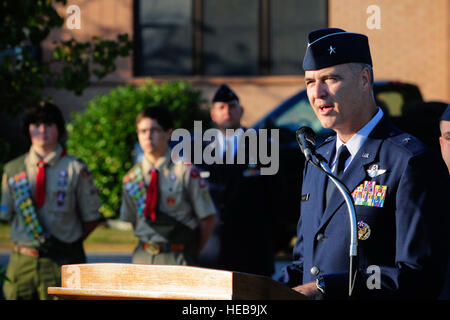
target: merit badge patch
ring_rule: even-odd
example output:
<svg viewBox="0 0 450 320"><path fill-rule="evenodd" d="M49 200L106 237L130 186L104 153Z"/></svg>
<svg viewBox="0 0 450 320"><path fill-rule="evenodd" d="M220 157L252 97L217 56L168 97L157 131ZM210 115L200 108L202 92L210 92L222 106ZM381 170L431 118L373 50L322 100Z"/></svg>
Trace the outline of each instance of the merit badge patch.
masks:
<svg viewBox="0 0 450 320"><path fill-rule="evenodd" d="M169 206L173 206L175 203L176 202L174 198L172 197L168 197L166 201Z"/></svg>
<svg viewBox="0 0 450 320"><path fill-rule="evenodd" d="M376 185L376 181L364 181L364 183L360 185L354 190L352 194L354 201L355 205L359 205L377 207L383 207L386 195L387 186L380 185Z"/></svg>
<svg viewBox="0 0 450 320"><path fill-rule="evenodd" d="M371 230L368 224L363 221L359 221L357 225L358 229L358 240L365 240L369 238L371 233Z"/></svg>
<svg viewBox="0 0 450 320"><path fill-rule="evenodd" d="M190 176L193 178L198 178L200 174L199 170L197 168L193 168L191 171Z"/></svg>
<svg viewBox="0 0 450 320"><path fill-rule="evenodd" d="M66 194L64 191L58 191L57 193L56 206L57 210L63 210L65 206L65 202Z"/></svg>

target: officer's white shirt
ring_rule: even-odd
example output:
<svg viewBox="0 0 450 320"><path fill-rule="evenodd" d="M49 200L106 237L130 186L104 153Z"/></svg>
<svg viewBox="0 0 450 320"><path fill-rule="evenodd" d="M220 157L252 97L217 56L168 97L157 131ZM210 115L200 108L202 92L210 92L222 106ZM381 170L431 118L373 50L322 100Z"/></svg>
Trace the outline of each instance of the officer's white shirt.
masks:
<svg viewBox="0 0 450 320"><path fill-rule="evenodd" d="M229 135L225 135L219 130L218 138L216 143L218 143L218 148L219 154L224 155L225 151L226 151L228 155L231 151L233 155L236 153L237 148L237 144L238 144L243 133L243 128L239 128L239 129L234 130L234 134L230 136Z"/></svg>
<svg viewBox="0 0 450 320"><path fill-rule="evenodd" d="M351 138L345 145L350 153L350 157L346 160L344 172L348 166L351 162L369 135L382 118L384 113L379 106L378 111L374 117L363 127L354 135ZM341 139L337 135L336 146L336 150L335 155L332 161L332 165L331 167L333 171L337 158L337 153L340 147L344 144Z"/></svg>

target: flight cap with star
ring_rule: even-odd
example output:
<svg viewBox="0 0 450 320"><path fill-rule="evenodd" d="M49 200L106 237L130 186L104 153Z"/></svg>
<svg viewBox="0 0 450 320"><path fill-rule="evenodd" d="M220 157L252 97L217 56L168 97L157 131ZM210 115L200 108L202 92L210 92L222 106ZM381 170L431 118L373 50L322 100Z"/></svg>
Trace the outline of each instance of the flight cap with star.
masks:
<svg viewBox="0 0 450 320"><path fill-rule="evenodd" d="M327 28L314 31L308 34L308 44L305 56L303 62L303 68L305 71L310 70L316 70L336 65L347 63L363 63L372 66L372 62L368 40L368 37L364 34L348 32L342 29L336 28Z"/></svg>
<svg viewBox="0 0 450 320"><path fill-rule="evenodd" d="M215 102L228 102L233 101L235 100L239 102L239 99L235 92L227 85L226 84L222 84L218 89L215 94L212 100L213 104Z"/></svg>

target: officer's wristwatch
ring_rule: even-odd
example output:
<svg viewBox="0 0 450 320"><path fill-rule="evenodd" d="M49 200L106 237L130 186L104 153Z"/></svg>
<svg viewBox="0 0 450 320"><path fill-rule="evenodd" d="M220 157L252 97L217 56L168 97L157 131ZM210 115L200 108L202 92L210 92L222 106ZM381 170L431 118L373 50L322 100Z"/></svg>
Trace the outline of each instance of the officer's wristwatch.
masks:
<svg viewBox="0 0 450 320"><path fill-rule="evenodd" d="M323 294L325 294L325 283L323 277L320 277L316 279L316 286L319 291Z"/></svg>

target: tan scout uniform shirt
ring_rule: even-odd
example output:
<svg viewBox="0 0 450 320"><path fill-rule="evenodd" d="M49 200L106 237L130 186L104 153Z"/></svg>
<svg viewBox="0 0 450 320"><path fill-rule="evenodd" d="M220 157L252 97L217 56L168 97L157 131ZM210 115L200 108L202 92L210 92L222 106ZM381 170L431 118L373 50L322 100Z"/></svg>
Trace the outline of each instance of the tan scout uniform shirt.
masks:
<svg viewBox="0 0 450 320"><path fill-rule="evenodd" d="M199 224L199 220L211 215L216 214L216 209L211 199L206 181L199 176L199 171L195 166L186 164L180 161L176 163L172 162L170 154L170 149L168 149L165 154L157 160L155 167L158 171L158 195L157 212L163 212L192 229L195 229ZM137 203L131 198L127 189L129 182L124 178L121 212L121 220L133 223L136 226L134 234L142 241L169 242L171 239L166 239L160 235L151 227L151 223L143 215L137 212ZM142 161L127 173L126 178L138 165L142 168L146 189L150 180L150 172L152 165L144 156ZM145 196L141 195L141 200L145 202Z"/></svg>
<svg viewBox="0 0 450 320"><path fill-rule="evenodd" d="M83 231L82 222L96 221L102 217L99 209L101 205L93 179L85 164L75 157L67 154L61 158L62 148L60 145L44 159L49 164L46 168L46 193L44 205L39 209L35 206L39 221L44 231L51 234L61 241L71 243L81 239ZM2 192L0 212L0 219L8 221L12 219L11 238L15 243L27 246L31 245L31 241L25 229L23 219L16 209L11 188L8 184L9 177L4 172L2 180ZM27 179L31 187L33 198L35 191L35 181L38 168L37 164L40 159L31 147L25 158L25 164ZM65 193L62 201L61 192ZM57 201L59 193L61 200Z"/></svg>

